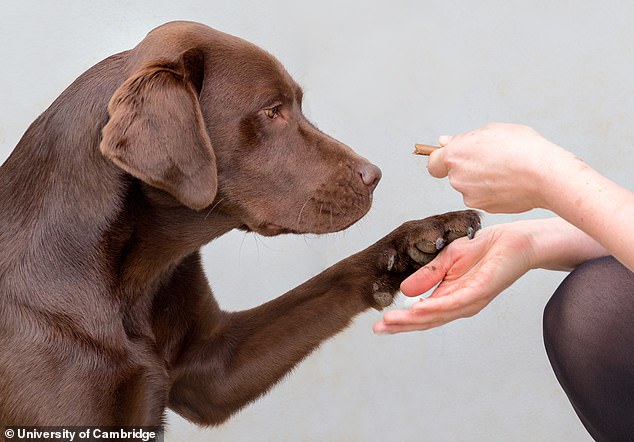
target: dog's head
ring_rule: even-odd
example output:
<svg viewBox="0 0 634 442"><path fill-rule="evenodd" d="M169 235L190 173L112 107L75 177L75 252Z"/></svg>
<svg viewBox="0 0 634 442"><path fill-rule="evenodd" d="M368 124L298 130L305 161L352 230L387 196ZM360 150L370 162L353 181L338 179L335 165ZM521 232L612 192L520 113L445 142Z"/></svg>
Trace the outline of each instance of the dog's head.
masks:
<svg viewBox="0 0 634 442"><path fill-rule="evenodd" d="M108 108L110 118L104 130L100 150L122 169L151 186L165 191L180 203L194 210L209 209L213 205L236 218L243 228L267 235L283 233L322 233L340 230L354 223L370 209L373 191L381 176L380 170L346 146L318 130L302 114L302 90L276 59L261 49L242 40L195 23L174 22L155 29L135 48L129 52L127 80L115 91Z"/></svg>

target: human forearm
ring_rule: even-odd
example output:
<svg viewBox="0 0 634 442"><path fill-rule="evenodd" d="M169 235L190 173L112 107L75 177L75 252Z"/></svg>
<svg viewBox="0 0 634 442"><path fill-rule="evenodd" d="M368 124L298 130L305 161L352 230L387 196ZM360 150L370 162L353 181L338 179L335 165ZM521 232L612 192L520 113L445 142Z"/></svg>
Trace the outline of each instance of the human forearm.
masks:
<svg viewBox="0 0 634 442"><path fill-rule="evenodd" d="M529 237L528 260L529 266L534 269L539 268L553 270L570 271L583 262L597 257L606 255L610 253L600 244L587 234L565 220L557 217L547 219L520 221L508 224L506 228L524 232Z"/></svg>
<svg viewBox="0 0 634 442"><path fill-rule="evenodd" d="M612 254L628 268L634 271L634 238L630 233L631 223L634 218L634 193L620 186L606 178L581 161L575 158L561 165L557 172L544 178L545 188L550 190L544 194L544 208L549 209L596 240L605 250L604 254ZM568 231L573 237L580 239L578 235Z"/></svg>

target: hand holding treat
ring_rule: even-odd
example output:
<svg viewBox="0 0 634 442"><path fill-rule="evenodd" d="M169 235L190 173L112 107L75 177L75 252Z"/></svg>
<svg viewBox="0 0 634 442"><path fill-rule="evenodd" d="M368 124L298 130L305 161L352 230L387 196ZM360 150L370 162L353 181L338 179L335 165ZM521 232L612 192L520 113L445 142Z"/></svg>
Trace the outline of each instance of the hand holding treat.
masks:
<svg viewBox="0 0 634 442"><path fill-rule="evenodd" d="M415 153L429 155L428 169L430 174L437 178L448 177L451 186L461 193L467 206L493 213L518 213L539 207L548 209L552 206L550 189L555 185L553 181L574 173L583 164L569 152L543 138L534 130L525 126L506 124L492 124L477 130L451 137L444 136L439 139L442 148L418 144ZM557 167L557 172L552 168Z"/></svg>

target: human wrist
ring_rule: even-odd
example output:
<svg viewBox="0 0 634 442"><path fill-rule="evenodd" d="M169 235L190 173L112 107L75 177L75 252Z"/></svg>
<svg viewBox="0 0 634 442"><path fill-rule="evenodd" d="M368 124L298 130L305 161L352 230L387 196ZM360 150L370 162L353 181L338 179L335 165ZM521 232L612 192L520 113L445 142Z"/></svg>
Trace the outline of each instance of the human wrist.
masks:
<svg viewBox="0 0 634 442"><path fill-rule="evenodd" d="M551 252L557 237L557 229L552 220L553 219L540 219L538 220L531 220L519 222L518 228L523 229L528 239L526 251L528 265L529 269L550 268L549 262L551 256Z"/></svg>
<svg viewBox="0 0 634 442"><path fill-rule="evenodd" d="M526 249L529 269L544 269L560 271L571 271L578 265L587 260L608 254L605 248L588 235L560 217L522 221L518 222L516 228L524 230L529 239Z"/></svg>
<svg viewBox="0 0 634 442"><path fill-rule="evenodd" d="M517 221L504 225L505 230L511 234L514 239L515 247L518 253L522 253L525 262L526 270L539 269L563 270L566 266L559 263L560 257L560 250L566 246L566 239L568 235L568 228L567 223L559 218L553 218Z"/></svg>
<svg viewBox="0 0 634 442"><path fill-rule="evenodd" d="M502 225L505 232L512 238L511 242L516 253L521 254L527 271L532 269L539 268L542 261L542 256L544 244L544 229L542 226L542 220L522 220Z"/></svg>
<svg viewBox="0 0 634 442"><path fill-rule="evenodd" d="M579 179L581 174L590 169L588 165L572 153L556 145L556 148L548 152L548 158L540 160L540 166L536 170L536 175L533 182L538 188L536 191L538 204L535 207L552 211L553 212L559 214L562 207L568 203L570 195L569 190L575 186L575 181Z"/></svg>

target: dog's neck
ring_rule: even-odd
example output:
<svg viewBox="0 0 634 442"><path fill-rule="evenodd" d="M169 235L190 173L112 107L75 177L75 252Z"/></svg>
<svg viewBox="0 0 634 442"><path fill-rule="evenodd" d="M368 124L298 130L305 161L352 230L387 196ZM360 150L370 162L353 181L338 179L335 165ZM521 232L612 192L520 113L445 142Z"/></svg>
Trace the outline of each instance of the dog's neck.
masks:
<svg viewBox="0 0 634 442"><path fill-rule="evenodd" d="M197 212L178 203L169 195L136 180L130 180L124 205L117 218L105 234L108 242L115 250L108 259L117 267L115 273L119 275L121 285L130 288L134 291L141 291L150 284L159 283L186 257L196 252L205 244L239 226L239 222L212 204L209 208Z"/></svg>
<svg viewBox="0 0 634 442"><path fill-rule="evenodd" d="M102 282L107 286L126 287L124 294L120 289L120 296L132 302L162 282L184 258L196 252L205 244L237 227L241 224L213 204L207 209L194 211L173 201L172 197L159 190L151 188L126 174L106 159L79 151L72 159L64 159L54 145L39 146L31 142L31 137L27 134L16 148L10 159L0 167L0 209L4 223L0 245L4 252L0 261L21 260L29 253L40 258L31 265L62 269L72 264L59 261L66 259L86 259L103 264L112 280ZM95 278L101 274L78 274L82 271L95 272L90 262L86 262L85 268L77 268L77 278ZM54 255L35 252L39 246L60 252ZM31 251L14 249L20 244L30 244Z"/></svg>
<svg viewBox="0 0 634 442"><path fill-rule="evenodd" d="M165 277L183 258L195 252L204 244L238 226L236 221L219 210L205 210L195 212L181 205L161 204L161 191L154 191L128 175L103 156L99 149L100 132L108 120L107 107L109 98L123 78L94 74L99 70L120 70L119 56L113 56L82 75L111 79L108 84L77 80L30 126L8 159L0 168L0 213L4 227L0 233L0 247L3 251L0 263L5 269L29 256L39 256L31 265L63 270L76 264L65 260L87 260L104 263L115 280L102 282L106 285L123 285L124 281L136 292L141 292ZM76 271L96 274L78 274L77 278L91 278L99 274L90 261ZM36 248L44 246L59 253L37 253ZM30 249L18 248L27 243ZM134 297L140 293L128 293Z"/></svg>

